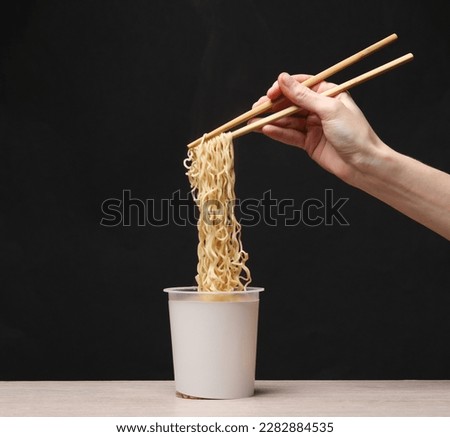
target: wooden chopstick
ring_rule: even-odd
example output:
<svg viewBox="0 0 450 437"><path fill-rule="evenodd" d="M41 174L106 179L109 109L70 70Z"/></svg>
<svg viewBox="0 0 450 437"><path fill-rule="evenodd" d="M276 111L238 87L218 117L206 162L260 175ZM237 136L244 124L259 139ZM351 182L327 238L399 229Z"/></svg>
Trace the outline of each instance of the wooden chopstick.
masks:
<svg viewBox="0 0 450 437"><path fill-rule="evenodd" d="M405 55L367 72L325 91L326 92L320 93L325 96L332 97L340 93L398 67L412 60L413 56L411 52ZM302 109L294 105L293 105L280 111L245 126L232 132L232 138L234 139L253 131L267 124L269 124L279 119L294 114Z"/></svg>
<svg viewBox="0 0 450 437"><path fill-rule="evenodd" d="M394 33L345 59L302 82L306 86L311 87L355 63L367 56L382 48L396 40L399 37ZM242 114L208 133L204 137L205 140L209 139L223 132L227 131L240 124L271 109L275 103L277 103L283 100L283 97L275 101L268 101ZM203 137L188 144L188 149L199 144Z"/></svg>

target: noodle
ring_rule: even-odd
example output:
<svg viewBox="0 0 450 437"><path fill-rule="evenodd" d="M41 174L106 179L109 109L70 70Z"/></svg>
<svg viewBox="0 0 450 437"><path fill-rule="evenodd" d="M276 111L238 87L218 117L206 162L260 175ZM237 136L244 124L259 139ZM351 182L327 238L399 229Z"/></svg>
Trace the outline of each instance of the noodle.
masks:
<svg viewBox="0 0 450 437"><path fill-rule="evenodd" d="M199 218L197 223L199 240L198 249L198 260L196 280L200 291L244 291L251 280L250 272L245 263L248 259L248 254L243 250L240 236L241 226L235 217L234 210L235 192L234 153L231 133L223 133L208 140L202 139L200 144L188 150L188 156L184 163L192 190L192 194L199 211Z"/></svg>

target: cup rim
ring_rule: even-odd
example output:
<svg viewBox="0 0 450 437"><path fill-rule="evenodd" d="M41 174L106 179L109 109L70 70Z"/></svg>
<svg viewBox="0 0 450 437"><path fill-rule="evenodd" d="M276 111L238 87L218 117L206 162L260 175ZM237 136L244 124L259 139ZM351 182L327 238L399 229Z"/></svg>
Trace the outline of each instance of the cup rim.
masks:
<svg viewBox="0 0 450 437"><path fill-rule="evenodd" d="M254 293L259 293L265 290L261 287L247 287L246 290L238 291L230 291L226 292L220 291L198 291L198 286L183 286L181 287L172 287L164 288L163 291L167 293L184 294L207 295L225 295L223 294L232 295L238 295Z"/></svg>

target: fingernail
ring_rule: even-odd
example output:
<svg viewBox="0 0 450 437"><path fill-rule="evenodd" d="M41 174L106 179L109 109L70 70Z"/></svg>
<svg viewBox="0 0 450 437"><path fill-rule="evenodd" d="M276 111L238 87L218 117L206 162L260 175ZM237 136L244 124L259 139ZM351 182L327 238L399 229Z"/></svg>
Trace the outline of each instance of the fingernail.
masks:
<svg viewBox="0 0 450 437"><path fill-rule="evenodd" d="M252 107L256 107L256 106L260 105L263 97L259 98L256 102L253 103Z"/></svg>
<svg viewBox="0 0 450 437"><path fill-rule="evenodd" d="M293 78L287 73L285 72L280 75L280 78L285 85L289 85L292 82Z"/></svg>

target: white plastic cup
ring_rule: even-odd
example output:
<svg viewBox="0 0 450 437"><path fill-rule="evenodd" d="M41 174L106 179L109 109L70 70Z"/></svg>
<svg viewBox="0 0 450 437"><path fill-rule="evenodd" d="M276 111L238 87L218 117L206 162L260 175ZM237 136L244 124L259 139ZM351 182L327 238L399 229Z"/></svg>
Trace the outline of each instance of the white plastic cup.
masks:
<svg viewBox="0 0 450 437"><path fill-rule="evenodd" d="M197 291L197 287L164 288L169 297L169 312L176 391L178 396L208 399L232 399L249 397L254 394L259 296L264 288L248 287L246 291L230 292L205 292Z"/></svg>

